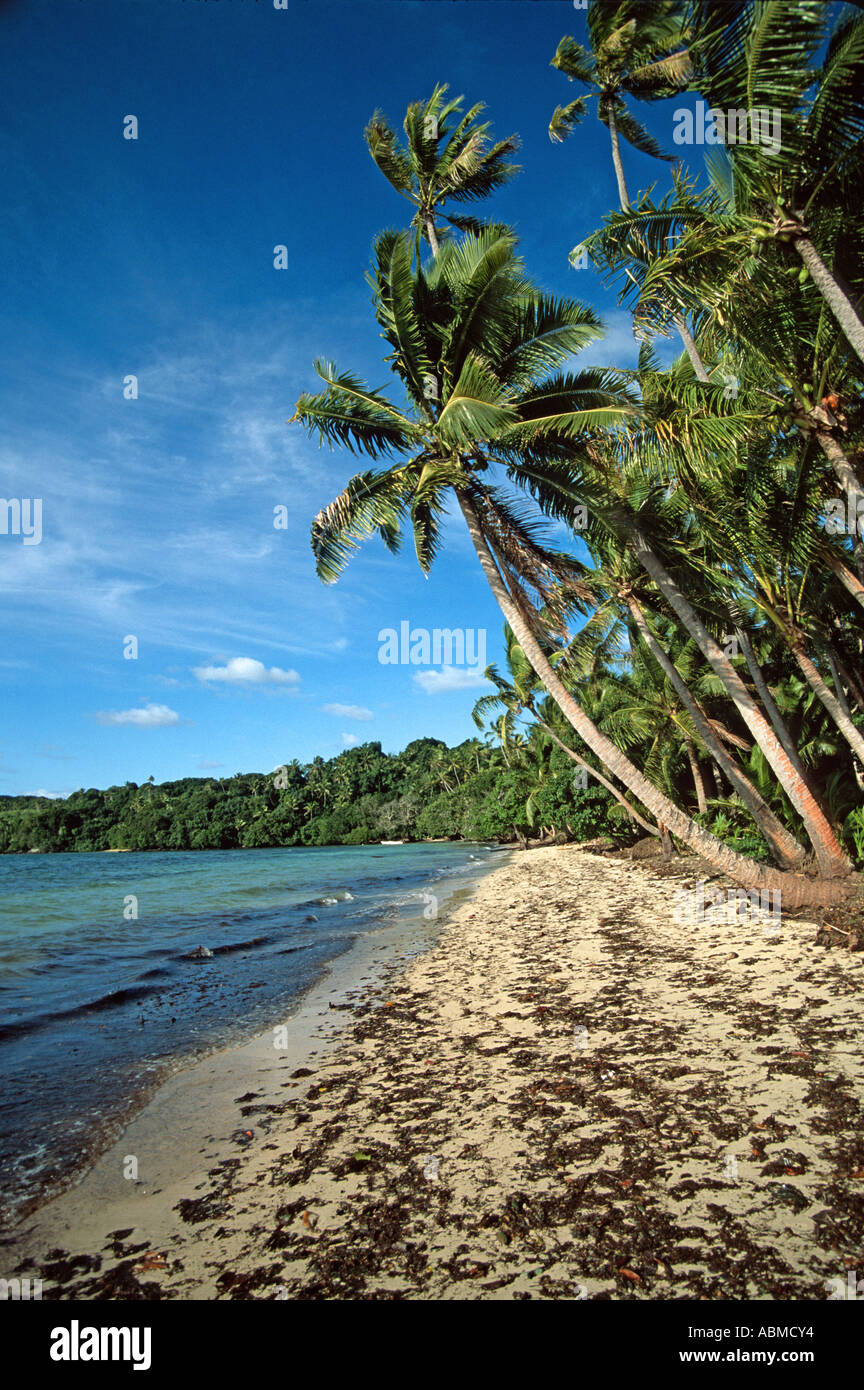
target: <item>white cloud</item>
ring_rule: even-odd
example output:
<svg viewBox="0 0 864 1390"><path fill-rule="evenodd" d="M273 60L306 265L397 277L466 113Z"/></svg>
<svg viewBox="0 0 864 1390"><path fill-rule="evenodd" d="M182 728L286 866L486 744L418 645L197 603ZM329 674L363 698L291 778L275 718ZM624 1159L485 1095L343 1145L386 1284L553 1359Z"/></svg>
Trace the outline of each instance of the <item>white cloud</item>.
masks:
<svg viewBox="0 0 864 1390"><path fill-rule="evenodd" d="M202 770L222 768L223 764L220 762L206 759L202 759L197 765L198 768Z"/></svg>
<svg viewBox="0 0 864 1390"><path fill-rule="evenodd" d="M194 668L194 675L202 682L218 682L239 685L291 685L299 683L301 678L296 671L283 669L275 666L268 669L260 660L244 657L237 657L229 660L225 666L209 666Z"/></svg>
<svg viewBox="0 0 864 1390"><path fill-rule="evenodd" d="M488 684L482 672L477 668L457 668L450 666L443 666L440 671L434 670L418 671L413 678L415 683L428 694L436 694L477 688Z"/></svg>
<svg viewBox="0 0 864 1390"><path fill-rule="evenodd" d="M636 367L641 343L634 335L631 315L625 310L615 308L601 315L606 328L605 336L589 345L579 356L579 367L618 365L625 368ZM663 367L668 366L681 354L682 346L676 332L669 337L658 335L653 341L652 346Z"/></svg>
<svg viewBox="0 0 864 1390"><path fill-rule="evenodd" d="M348 705L336 703L323 705L324 711L338 718L351 719L361 722L371 721L374 717L372 710L355 705Z"/></svg>
<svg viewBox="0 0 864 1390"><path fill-rule="evenodd" d="M56 792L40 788L34 791L20 794L39 797L50 799L63 799L71 793L67 792Z"/></svg>
<svg viewBox="0 0 864 1390"><path fill-rule="evenodd" d="M139 727L164 727L179 724L180 715L165 705L148 703L141 708L135 708L124 711L104 711L96 713L96 719L100 724L113 726L128 725Z"/></svg>
<svg viewBox="0 0 864 1390"><path fill-rule="evenodd" d="M359 739L356 735L342 732L342 742L344 747L349 748L359 744Z"/></svg>

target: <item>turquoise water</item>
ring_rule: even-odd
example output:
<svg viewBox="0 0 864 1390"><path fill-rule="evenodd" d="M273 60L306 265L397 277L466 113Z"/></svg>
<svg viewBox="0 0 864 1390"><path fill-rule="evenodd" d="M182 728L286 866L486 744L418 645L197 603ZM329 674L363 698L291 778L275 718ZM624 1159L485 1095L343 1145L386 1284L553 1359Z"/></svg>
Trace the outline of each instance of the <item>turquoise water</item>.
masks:
<svg viewBox="0 0 864 1390"><path fill-rule="evenodd" d="M155 1082L182 1062L265 1029L325 971L326 963L349 948L357 936L414 916L431 919L454 890L491 867L494 851L479 844L450 844L158 853L17 855L0 857L0 1209L7 1220L62 1184L101 1150Z"/></svg>

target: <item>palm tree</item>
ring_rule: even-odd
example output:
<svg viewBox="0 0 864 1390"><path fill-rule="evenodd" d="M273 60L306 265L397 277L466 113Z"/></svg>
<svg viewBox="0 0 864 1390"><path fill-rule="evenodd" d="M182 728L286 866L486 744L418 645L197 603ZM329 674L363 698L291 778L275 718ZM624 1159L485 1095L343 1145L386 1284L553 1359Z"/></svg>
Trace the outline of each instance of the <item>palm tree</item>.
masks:
<svg viewBox="0 0 864 1390"><path fill-rule="evenodd" d="M616 8L604 3L594 3L588 13L588 28L593 48L590 52L570 38L562 39L552 63L569 77L593 87L597 95L597 117L608 126L621 211L626 212L631 205L618 140L619 129L633 146L660 159L669 160L645 128L632 117L622 99L622 91L641 100L654 101L685 89L694 71L687 43L692 35L681 0L667 0L649 9L633 0L627 0ZM549 127L550 139L561 141L576 127L585 111L586 98L580 97L565 107L557 107ZM674 323L699 379L708 380L684 313L668 303L665 316ZM571 263L582 248L590 249L585 241L571 252ZM635 238L630 239L631 257L637 254Z"/></svg>
<svg viewBox="0 0 864 1390"><path fill-rule="evenodd" d="M452 791L450 780L450 758L448 749L442 747L435 750L429 765L429 775L432 786L439 790Z"/></svg>
<svg viewBox="0 0 864 1390"><path fill-rule="evenodd" d="M707 800L695 743L695 727L677 697L671 682L655 667L642 649L636 647L629 670L617 677L608 675L604 687L607 710L600 724L621 748L639 748L641 764L654 783L663 783L670 797L677 798L682 758L686 757L695 793L698 813L707 813Z"/></svg>
<svg viewBox="0 0 864 1390"><path fill-rule="evenodd" d="M542 683L528 662L510 627L505 625L504 635L508 677L503 677L493 663L486 668L483 676L496 687L495 692L480 697L474 705L472 716L478 727L482 728L489 713L498 709L503 710L494 725L506 758L518 736L515 723L527 713L534 721L536 726L578 766L610 792L631 818L653 836L660 836L660 831L645 820L609 779L570 747L554 728L552 711L537 704L537 694L542 688Z"/></svg>
<svg viewBox="0 0 864 1390"><path fill-rule="evenodd" d="M758 450L751 444L744 491L736 453L716 453L711 467L687 478L687 492L700 514L703 533L706 526L732 584L773 622L805 678L858 759L864 762L864 737L840 698L832 691L819 670L810 649L814 645L827 653L826 636L819 614L824 610L824 591L818 594L818 566L825 549L818 525L821 490L807 446L808 431L794 417L792 423L793 488L789 489L789 461L770 438ZM836 350L843 339L829 322L833 351L824 349L822 331L828 316L821 305L811 334L807 334L806 314L799 315L806 332L798 339L791 314L782 300L770 314L758 305L747 328L735 333L736 350L747 353L742 368L760 380L760 358L765 354L762 377L771 357L792 391L805 392L799 383L806 372L813 372L824 390L827 378L816 370L824 353L826 365L842 373ZM770 720L798 779L807 781L786 747L770 702L760 690ZM768 418L787 404L763 388L753 393L769 404ZM770 750L751 722L751 730L771 760ZM643 557L647 570L656 578L656 562Z"/></svg>
<svg viewBox="0 0 864 1390"><path fill-rule="evenodd" d="M815 597L813 569L821 563L835 575L856 601L864 607L864 585L843 562L835 543L820 537L819 502L826 489L819 484L809 443L814 439L847 496L856 502L862 491L859 475L840 441L847 426L839 401L855 391L860 368L823 299L808 284L786 273L780 254L750 253L739 261L727 244L719 252L710 237L711 220L735 211L731 193L722 199L716 188L698 197L681 181L673 196L656 209L646 201L635 214L611 217L604 231L589 239L594 254L616 272L624 271L637 320L646 328L669 293L698 296L710 311L703 316L699 347L710 356L730 357L748 389L744 408L753 410L758 449L750 444L748 495L739 498L733 472L721 464L722 451L695 482L706 511L705 496L713 492L714 500L706 506L715 531L725 531L722 553L742 556L735 581L774 622L804 676L860 762L864 753L864 737L856 726L837 679L832 690L808 647L817 644L830 668L831 657L818 618L831 592ZM764 501L775 489L776 464L765 451L765 425L774 433L774 448L796 451L793 492L786 489L779 508L769 518ZM783 731L744 634L739 634L747 664L775 731L783 744ZM649 276L636 273L632 243L651 241L655 253ZM859 568L864 559L858 538L850 542ZM671 232L681 233L672 249L665 246ZM756 552L763 552L763 563L752 563ZM794 765L797 755L784 744ZM779 550L770 543L783 538Z"/></svg>
<svg viewBox="0 0 864 1390"><path fill-rule="evenodd" d="M572 80L587 86L597 101L596 116L608 128L621 208L625 209L630 203L620 150L619 135L645 154L668 160L650 133L633 116L625 104L624 94L646 102L669 96L686 86L693 69L686 43L689 33L681 0L658 0L649 6L642 0L622 0L616 5L593 0L587 11L587 24L591 47L587 49L569 36L561 40L551 64ZM567 105L556 108L549 126L550 139L564 140L580 122L587 109L587 97L579 97Z"/></svg>
<svg viewBox="0 0 864 1390"><path fill-rule="evenodd" d="M845 853L819 803L783 747L753 694L747 688L731 660L661 558L658 538L651 538L638 516L621 508L616 519L629 550L654 583L660 596L691 637L724 688L770 764L776 778L802 819L824 877L843 877L850 870Z"/></svg>
<svg viewBox="0 0 864 1390"><path fill-rule="evenodd" d="M629 650L633 650L640 638L672 686L692 722L699 740L743 801L766 840L777 863L786 869L800 866L804 852L774 813L728 749L749 749L750 745L709 714L704 702L718 689L725 691L706 664L699 668L700 653L692 638L683 643L675 635L675 622L665 621L669 633L654 634L645 610L655 606L655 598L616 531L603 529L604 498L593 501L594 523L580 534L596 563L594 571L584 567L580 573L580 585L590 593L594 613L569 647L570 653L577 653L581 671L597 652L598 632L609 627L610 619L624 626L630 618ZM674 525L686 518L677 513ZM573 664L568 653L568 670Z"/></svg>
<svg viewBox="0 0 864 1390"><path fill-rule="evenodd" d="M350 373L318 363L325 390L299 398L293 419L323 440L373 457L397 456L390 468L360 472L312 524L312 544L320 577L333 582L360 541L377 533L391 550L399 548L404 520L410 520L418 561L428 571L440 547L440 523L449 493L455 496L489 586L525 654L567 720L593 752L667 828L721 870L748 884L778 884L776 876L720 843L657 790L588 717L555 673L543 648L539 607L556 610L555 586L573 569L567 558L545 547L527 507L484 476L491 465L502 468L511 482L531 493L547 513L567 514L574 442L631 416L635 408L614 373L593 369L577 373L559 369L600 330L595 315L577 303L543 296L528 281L511 232L496 228L442 245L430 268L412 267L406 237L389 231L378 238L371 280L378 323L391 350L388 361L400 381L408 405L397 405ZM819 901L839 888L780 876L788 900ZM433 398L427 392L430 375L438 388Z"/></svg>
<svg viewBox="0 0 864 1390"><path fill-rule="evenodd" d="M724 745L724 736L729 741L729 733L711 720L702 706L694 697L680 669L682 654L678 653L673 661L653 630L647 616L632 587L628 587L623 594L638 633L690 715L696 735L743 801L766 840L777 863L784 868L800 867L803 860L803 850L774 814L759 792Z"/></svg>
<svg viewBox="0 0 864 1390"><path fill-rule="evenodd" d="M736 670L729 656L716 640L662 562L656 550L637 527L631 529L631 547L634 555L654 582L660 594L688 632L730 695L738 711L766 756L778 780L803 821L823 874L827 877L842 876L849 872L849 865L844 852L821 807L783 748L772 727Z"/></svg>
<svg viewBox="0 0 864 1390"><path fill-rule="evenodd" d="M568 492L572 503L590 498L594 524L612 536L618 546L625 547L654 584L665 605L696 644L750 730L803 823L824 877L844 877L850 868L843 849L816 798L787 755L753 693L749 691L710 627L684 590L698 580L703 572L692 561L690 540L668 534L662 523L662 511L681 507L678 495L668 492L669 475L685 455L681 468L697 475L704 459L706 441L730 442L712 415L702 416L692 407L670 429L668 419L657 418L656 404L645 391L645 416L636 422L628 442L627 471L621 456L608 443L602 448L592 445L573 461L569 481L559 480L560 492ZM652 487L645 488L645 478L671 456L675 464L666 464L666 485L660 488L655 470ZM684 567L685 581L678 583L672 570Z"/></svg>
<svg viewBox="0 0 864 1390"><path fill-rule="evenodd" d="M782 138L778 149L757 139L726 146L735 188L736 218L725 230L735 243L778 244L795 252L859 357L864 362L864 325L855 304L864 290L864 262L861 255L860 185L864 172L864 88L860 79L864 56L864 15L848 6L841 8L823 58L815 59L833 22L832 7L787 0L736 0L735 6L719 6L716 0L696 0L696 26L700 34L697 85L713 107L726 111L763 109L780 115Z"/></svg>
<svg viewBox="0 0 864 1390"><path fill-rule="evenodd" d="M767 151L759 140L717 147L706 160L712 187L698 196L690 179L676 174L674 193L655 205L647 195L635 210L622 203L621 212L610 215L603 230L582 242L593 253L626 271L630 290L639 292L641 313L646 320L665 316L670 299L697 311L715 298L717 284L747 286L760 259L788 274L790 249L801 259L800 276L809 276L860 359L864 360L864 326L855 306L864 291L864 261L860 250L862 226L856 194L864 173L864 104L861 97L860 69L864 52L864 15L844 10L818 73L810 61L825 36L829 8L786 0L738 0L734 6L718 6L715 0L700 0L696 8L694 51L701 57L696 84L717 109L744 113L758 109L779 113L783 135L780 149Z"/></svg>
<svg viewBox="0 0 864 1390"><path fill-rule="evenodd" d="M410 104L404 120L405 142L401 143L384 114L377 110L366 128L365 137L372 159L396 191L414 205L412 225L437 254L439 242L436 220L440 215L450 226L463 230L479 230L480 223L473 218L443 210L449 202L462 204L483 199L510 180L519 168L509 160L519 146L515 136L490 144L490 124L479 119L485 107L479 103L462 115L462 97L446 100L447 84L437 84L429 100Z"/></svg>
<svg viewBox="0 0 864 1390"><path fill-rule="evenodd" d="M764 393L761 415L770 414L776 428L796 428L816 439L846 494L860 497L863 486L841 445L842 417L838 402L860 374L860 368L824 302L809 285L789 274L781 253L757 252L751 242L743 243L735 230L738 214L732 185L720 188L717 160L712 165L715 184L699 194L691 181L676 175L673 191L656 205L647 195L636 208L609 215L602 229L585 238L584 245L608 279L621 282L620 300L634 312L634 333L643 337L663 330L664 320L692 312L701 324L698 347L688 351L697 376L705 383L712 379L701 358L716 356L718 379L728 380L727 370L734 362L735 378Z"/></svg>

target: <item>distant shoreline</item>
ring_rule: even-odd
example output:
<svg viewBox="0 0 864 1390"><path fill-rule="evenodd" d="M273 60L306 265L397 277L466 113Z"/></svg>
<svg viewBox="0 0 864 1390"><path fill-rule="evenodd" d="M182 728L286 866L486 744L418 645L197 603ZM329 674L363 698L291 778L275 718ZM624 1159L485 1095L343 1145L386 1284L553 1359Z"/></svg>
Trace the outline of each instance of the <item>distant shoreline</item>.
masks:
<svg viewBox="0 0 864 1390"><path fill-rule="evenodd" d="M290 845L274 844L250 846L210 846L202 849L172 848L167 847L142 849L127 847L116 847L93 849L44 850L38 849L0 851L6 857L23 857L32 853L46 856L69 853L78 855L127 853L136 854L161 854L250 852L280 850L298 850L303 852L319 850L359 850L380 848L383 844L389 847L412 846L423 844L477 844L493 850L507 850L519 848L518 841L495 841L472 836L455 836L451 837L425 837L420 839L395 841L373 841L356 844L337 843L316 845L294 844Z"/></svg>
<svg viewBox="0 0 864 1390"><path fill-rule="evenodd" d="M200 850L363 847L382 843L511 842L530 837L526 808L532 782L527 767L514 776L500 751L473 737L450 749L441 739L414 739L400 753L385 753L378 741L353 745L335 756L302 764L294 759L269 772L183 777L168 781L129 782L104 788L83 788L58 796L0 795L0 853L126 851L174 852ZM577 825L586 838L604 832L610 799L606 791L571 787L567 785L580 814ZM566 830L566 802L544 824L550 835Z"/></svg>

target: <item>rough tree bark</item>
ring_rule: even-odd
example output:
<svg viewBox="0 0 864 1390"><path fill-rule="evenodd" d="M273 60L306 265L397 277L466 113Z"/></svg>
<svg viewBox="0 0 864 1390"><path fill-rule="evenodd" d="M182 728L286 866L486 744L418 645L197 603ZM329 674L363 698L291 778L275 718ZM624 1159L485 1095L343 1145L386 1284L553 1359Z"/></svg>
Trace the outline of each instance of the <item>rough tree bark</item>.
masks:
<svg viewBox="0 0 864 1390"><path fill-rule="evenodd" d="M853 722L848 712L827 685L814 663L799 642L792 646L793 655L806 681L831 717L856 757L864 764L864 736Z"/></svg>
<svg viewBox="0 0 864 1390"><path fill-rule="evenodd" d="M844 333L860 359L864 363L864 324L852 304L822 260L810 239L806 235L793 238L793 243L796 251L806 266L815 286L831 309Z"/></svg>
<svg viewBox="0 0 864 1390"><path fill-rule="evenodd" d="M755 653L747 635L741 627L735 627L735 633L753 683L783 748L802 780L808 781L806 774L787 726L772 695L755 655Z"/></svg>
<svg viewBox="0 0 864 1390"><path fill-rule="evenodd" d="M685 738L685 746L697 799L697 808L700 813L707 812L707 801L704 784L695 746L690 738Z"/></svg>

